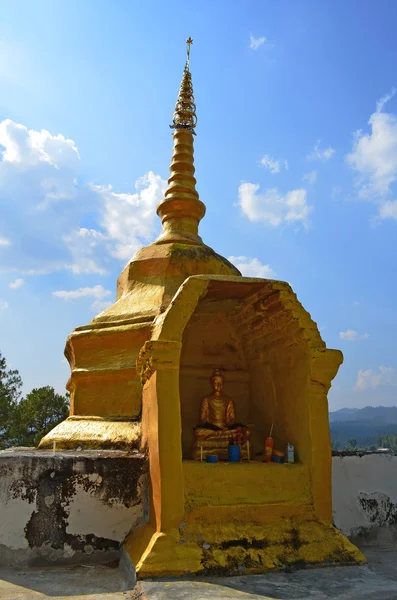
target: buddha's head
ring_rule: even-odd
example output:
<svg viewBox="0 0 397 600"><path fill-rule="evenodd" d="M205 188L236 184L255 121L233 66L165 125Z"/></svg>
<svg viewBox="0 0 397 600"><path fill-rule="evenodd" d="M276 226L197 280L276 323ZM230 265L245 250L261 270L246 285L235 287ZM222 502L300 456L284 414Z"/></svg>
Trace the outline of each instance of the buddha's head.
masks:
<svg viewBox="0 0 397 600"><path fill-rule="evenodd" d="M220 370L216 369L213 373L211 377L212 386L214 391L219 393L221 392L223 388L224 378Z"/></svg>

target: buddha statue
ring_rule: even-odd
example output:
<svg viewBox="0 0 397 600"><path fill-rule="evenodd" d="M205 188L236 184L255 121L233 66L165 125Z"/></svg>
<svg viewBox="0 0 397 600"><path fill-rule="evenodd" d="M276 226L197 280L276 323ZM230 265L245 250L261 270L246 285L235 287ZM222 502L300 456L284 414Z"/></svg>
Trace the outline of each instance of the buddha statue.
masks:
<svg viewBox="0 0 397 600"><path fill-rule="evenodd" d="M228 396L223 393L224 377L218 368L211 375L212 393L202 399L200 409L200 423L194 430L193 459L200 460L202 453L204 458L209 454L216 454L219 459L228 460L228 447L230 443L235 437L249 439L249 432L246 426L236 422L235 408L233 400ZM241 445L242 456L246 456L246 442ZM236 436L237 429L240 435Z"/></svg>

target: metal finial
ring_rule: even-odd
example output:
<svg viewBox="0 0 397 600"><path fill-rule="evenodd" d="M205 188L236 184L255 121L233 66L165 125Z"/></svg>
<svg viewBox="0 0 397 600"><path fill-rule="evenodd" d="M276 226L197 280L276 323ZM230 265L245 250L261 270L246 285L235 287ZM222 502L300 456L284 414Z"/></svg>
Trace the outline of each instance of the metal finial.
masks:
<svg viewBox="0 0 397 600"><path fill-rule="evenodd" d="M191 37L189 36L186 41L187 47L187 66L189 66L190 56L191 45L193 44L193 41Z"/></svg>
<svg viewBox="0 0 397 600"><path fill-rule="evenodd" d="M189 129L195 136L195 132L194 130L197 123L196 108L194 101L193 89L191 75L189 69L190 51L193 41L191 37L188 37L186 41L187 47L187 57L177 101L175 107L175 111L173 115L173 123L170 127L173 129Z"/></svg>

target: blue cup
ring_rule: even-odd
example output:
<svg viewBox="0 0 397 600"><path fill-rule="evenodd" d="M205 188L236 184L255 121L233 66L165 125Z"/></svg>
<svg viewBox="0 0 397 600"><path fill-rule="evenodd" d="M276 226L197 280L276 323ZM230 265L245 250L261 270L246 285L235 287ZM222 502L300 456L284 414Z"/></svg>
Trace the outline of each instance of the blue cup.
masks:
<svg viewBox="0 0 397 600"><path fill-rule="evenodd" d="M230 462L240 462L241 450L239 445L229 445L228 448L228 458Z"/></svg>
<svg viewBox="0 0 397 600"><path fill-rule="evenodd" d="M206 460L206 462L211 463L216 463L218 462L218 458L217 455L207 455Z"/></svg>

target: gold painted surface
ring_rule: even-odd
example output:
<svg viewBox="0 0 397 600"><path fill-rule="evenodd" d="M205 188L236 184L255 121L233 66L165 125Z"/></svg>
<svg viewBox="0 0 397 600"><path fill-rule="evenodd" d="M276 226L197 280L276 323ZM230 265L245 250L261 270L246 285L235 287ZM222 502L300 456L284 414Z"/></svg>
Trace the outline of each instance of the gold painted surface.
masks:
<svg viewBox="0 0 397 600"><path fill-rule="evenodd" d="M236 525L232 520L227 523L214 524L207 529L200 526L197 538L189 530L189 525L165 534L154 534L145 554L137 564L137 574L139 579L172 575L181 576L189 574L208 575L237 575L255 573L264 573L271 570L284 569L289 566L314 566L324 564L340 565L359 564L366 560L361 552L333 527L319 521L291 516L275 519L269 514L270 519L261 524L251 521L240 522Z"/></svg>
<svg viewBox="0 0 397 600"><path fill-rule="evenodd" d="M137 252L119 276L116 303L95 317L89 325L78 328L69 336L65 352L70 365L71 416L42 439L41 447L70 447L143 448L149 451L152 498L149 524L130 534L125 544L141 576L208 572L261 572L302 561L314 564L326 561L346 563L363 560L363 555L332 527L331 492L331 453L326 394L343 358L339 351L327 350L316 326L287 283L242 277L236 268L203 243L197 230L206 210L196 190L193 139L195 109L189 63L184 72L175 115L174 145L167 191L157 210L163 224L159 240ZM181 439L188 438L192 415L197 419L202 384L191 367L204 371L220 368L242 374L231 394L242 421L255 424L252 434L259 451L272 423L276 447L283 448L287 441L295 445L298 464L290 468L283 465L261 465L256 471L256 465L232 465L229 472L208 470L222 466L196 463L197 482L182 461ZM143 384L143 404L135 363ZM205 491L200 501L199 483ZM269 480L260 478L266 472Z"/></svg>
<svg viewBox="0 0 397 600"><path fill-rule="evenodd" d="M364 556L331 525L331 453L326 394L342 360L341 352L327 350L314 322L298 301L290 286L284 282L215 275L197 275L186 280L165 312L156 318L150 344L170 340L182 344L179 368L159 372L155 367L145 386L157 377L153 401L166 412L155 421L143 415L145 434L159 448L157 441L163 440L157 464L158 473L152 481L158 481L153 512L155 527L141 534L134 532L127 541L126 547L137 562L140 577L192 573L215 573L261 572L302 561L309 564L328 562L346 564L364 560ZM183 480L178 484L172 479L175 468L180 468L180 441L188 422L187 408L196 415L199 408L202 374L216 367L235 374L232 390L237 412L247 422L254 423L254 432L263 443L273 421L276 446L282 448L287 441L295 445L298 465L260 464L214 465L192 461L183 463ZM175 501L180 507L181 495L184 500L184 510L173 511L172 518L162 516ZM134 539L148 542L139 558L134 549ZM170 419L165 417L170 407L178 416L170 430ZM150 363L150 350L145 359Z"/></svg>
<svg viewBox="0 0 397 600"><path fill-rule="evenodd" d="M141 422L110 421L97 417L75 417L71 416L51 430L40 442L39 447L52 449L55 441L56 449L73 449L80 446L84 449L108 449L112 448L126 450L139 449L141 440Z"/></svg>
<svg viewBox="0 0 397 600"><path fill-rule="evenodd" d="M142 392L135 368L136 359L141 349L151 336L151 326L155 318L165 310L180 286L191 275L205 273L212 274L239 275L239 271L225 259L203 244L198 232L198 224L205 212L205 205L199 200L194 172L193 130L184 126L196 121L191 75L188 63L184 71L174 117L174 143L168 189L158 209L163 225L162 233L158 241L138 251L125 267L118 280L116 302L96 316L88 325L76 328L68 338L65 353L71 368L71 375L66 387L71 393L71 415L82 416L100 416L109 422L139 418L142 407ZM88 437L82 427L70 421L54 435L62 431L62 443L76 445L81 436L81 444L95 443L96 436ZM108 429L106 444L110 439L110 431L114 431L114 444L130 445L130 440L127 427L123 443L120 438L120 429Z"/></svg>
<svg viewBox="0 0 397 600"><path fill-rule="evenodd" d="M235 406L232 398L224 394L223 390L224 384L224 377L220 369L216 369L211 376L212 392L201 400L200 413L200 424L194 428L194 442L192 450L192 458L196 460L204 459L209 454L217 455L219 459L228 459L228 447L239 429L244 438L240 444L241 457L245 458L247 455L246 440L249 440L250 433L245 425L236 425L236 419Z"/></svg>
<svg viewBox="0 0 397 600"><path fill-rule="evenodd" d="M162 220L163 230L156 243L175 242L190 244L202 244L202 240L198 233L198 226L205 213L205 205L199 200L199 196L196 190L196 179L194 178L193 137L197 120L192 81L189 64L191 37L188 46L188 58L185 65L180 88L173 116L174 145L167 190L165 194L165 199L157 206L157 213Z"/></svg>
<svg viewBox="0 0 397 600"><path fill-rule="evenodd" d="M211 464L206 462L184 461L183 466L185 490L185 500L188 507L249 504L272 504L290 502L306 502L312 500L309 472L307 466L302 464L250 463Z"/></svg>

